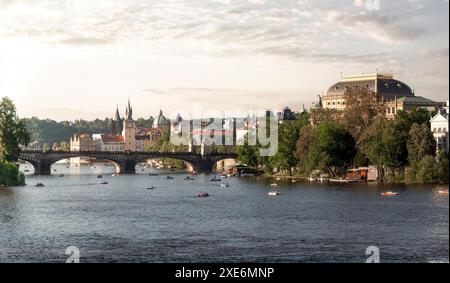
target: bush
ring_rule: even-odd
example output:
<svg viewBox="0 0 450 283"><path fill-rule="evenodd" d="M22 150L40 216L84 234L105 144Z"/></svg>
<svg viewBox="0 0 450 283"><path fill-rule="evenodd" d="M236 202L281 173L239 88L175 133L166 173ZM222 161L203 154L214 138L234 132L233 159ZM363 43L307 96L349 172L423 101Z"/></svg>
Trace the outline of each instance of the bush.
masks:
<svg viewBox="0 0 450 283"><path fill-rule="evenodd" d="M20 172L18 166L13 163L0 161L0 185L7 186L20 186L25 184L25 179L24 175Z"/></svg>
<svg viewBox="0 0 450 283"><path fill-rule="evenodd" d="M407 171L406 178L407 183L448 183L449 179L449 161L446 157L438 160L434 157L430 155L426 155L419 161L412 162L410 166Z"/></svg>

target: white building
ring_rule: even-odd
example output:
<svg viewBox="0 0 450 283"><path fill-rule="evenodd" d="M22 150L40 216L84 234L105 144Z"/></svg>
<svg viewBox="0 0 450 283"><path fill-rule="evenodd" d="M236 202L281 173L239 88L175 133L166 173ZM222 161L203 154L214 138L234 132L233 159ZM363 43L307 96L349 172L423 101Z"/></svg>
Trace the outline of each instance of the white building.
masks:
<svg viewBox="0 0 450 283"><path fill-rule="evenodd" d="M438 151L443 150L449 151L449 133L448 135L449 123L448 117L449 113L449 101L447 101L446 107L438 112L430 121L431 126L431 130L436 141Z"/></svg>

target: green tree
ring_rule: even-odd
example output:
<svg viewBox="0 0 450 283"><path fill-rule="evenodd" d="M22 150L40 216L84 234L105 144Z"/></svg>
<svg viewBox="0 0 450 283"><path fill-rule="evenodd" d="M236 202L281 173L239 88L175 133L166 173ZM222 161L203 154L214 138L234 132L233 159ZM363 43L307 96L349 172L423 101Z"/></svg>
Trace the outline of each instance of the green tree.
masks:
<svg viewBox="0 0 450 283"><path fill-rule="evenodd" d="M408 157L409 162L411 163L419 161L426 155L434 156L436 148L436 143L432 133L428 126L425 124L420 124L414 123L411 128L409 134L409 138L407 143Z"/></svg>
<svg viewBox="0 0 450 283"><path fill-rule="evenodd" d="M16 108L12 101L12 100L4 96L0 102L0 158L6 161L12 162L16 162L19 158L21 150L20 145L26 146L30 141L30 136L26 128L25 121L18 118L16 112Z"/></svg>
<svg viewBox="0 0 450 283"><path fill-rule="evenodd" d="M256 146L251 146L248 144L248 140L246 138L243 145L239 145L237 148L237 153L239 162L243 164L245 164L249 166L254 167L258 165L258 157L257 150Z"/></svg>
<svg viewBox="0 0 450 283"><path fill-rule="evenodd" d="M340 124L330 122L326 122L317 126L315 130L315 136L314 141L309 150L306 162L305 162L304 167L308 173L315 169L319 169L330 174L332 176L336 176L338 173L342 173L344 168L349 167L356 154L355 144L355 140L347 130Z"/></svg>

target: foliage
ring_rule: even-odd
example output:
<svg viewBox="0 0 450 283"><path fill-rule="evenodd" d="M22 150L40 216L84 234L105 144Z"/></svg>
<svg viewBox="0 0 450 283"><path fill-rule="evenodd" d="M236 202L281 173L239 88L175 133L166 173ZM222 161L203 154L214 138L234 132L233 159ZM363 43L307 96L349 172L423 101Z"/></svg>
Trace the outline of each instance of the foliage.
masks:
<svg viewBox="0 0 450 283"><path fill-rule="evenodd" d="M25 179L23 174L19 172L19 170L18 166L13 163L9 162L0 161L0 186L20 186L25 184Z"/></svg>
<svg viewBox="0 0 450 283"><path fill-rule="evenodd" d="M20 151L20 145L27 145L30 141L30 137L26 129L25 125L24 120L19 119L16 113L16 108L12 101L8 98L4 96L0 102L0 160L3 160L13 162L17 161L19 159Z"/></svg>
<svg viewBox="0 0 450 283"><path fill-rule="evenodd" d="M406 175L406 181L410 183L448 183L449 179L449 172L448 174L449 167L449 163L448 158L443 158L437 161L436 158L430 155L424 155L421 160L418 161L414 160L411 165L408 169Z"/></svg>
<svg viewBox="0 0 450 283"><path fill-rule="evenodd" d="M252 167L256 167L258 164L258 150L256 146L252 146L248 144L248 140L246 139L243 144L244 145L239 145L237 149L238 161L243 164L245 164Z"/></svg>
<svg viewBox="0 0 450 283"><path fill-rule="evenodd" d="M345 127L351 134L357 140L362 134L372 123L376 117L380 115L384 110L378 101L377 94L368 88L355 86L347 89L345 92L345 97L346 109L342 118L342 122Z"/></svg>
<svg viewBox="0 0 450 283"><path fill-rule="evenodd" d="M356 153L355 144L355 140L343 126L332 122L326 122L317 126L314 132L315 137L312 144L311 144L305 161L302 166L302 171L307 174L311 173L314 169L318 169L331 175L334 176L350 165Z"/></svg>
<svg viewBox="0 0 450 283"><path fill-rule="evenodd" d="M270 168L275 168L279 170L287 171L290 173L292 168L296 167L298 163L296 149L302 128L310 125L309 119L309 115L306 113L302 113L297 115L297 119L293 121L287 121L279 125L278 142L278 149L277 153L273 156L269 157L268 162L270 164Z"/></svg>
<svg viewBox="0 0 450 283"><path fill-rule="evenodd" d="M436 142L431 131L427 125L414 123L411 128L409 134L409 138L407 144L408 155L408 159L410 163L421 160L426 155L434 156L436 149Z"/></svg>

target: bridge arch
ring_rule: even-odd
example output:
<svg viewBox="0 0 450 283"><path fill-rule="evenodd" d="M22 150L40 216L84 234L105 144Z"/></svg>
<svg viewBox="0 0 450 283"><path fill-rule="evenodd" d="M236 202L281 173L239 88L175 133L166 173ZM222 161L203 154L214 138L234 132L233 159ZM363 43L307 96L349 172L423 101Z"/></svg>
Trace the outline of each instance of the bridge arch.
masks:
<svg viewBox="0 0 450 283"><path fill-rule="evenodd" d="M193 171L195 167L195 161L192 160L192 158L183 157L175 156L169 156L165 157L159 156L149 156L147 157L142 157L136 158L136 165L140 163L144 163L149 161L152 160L157 160L166 159L180 161L184 162L188 170Z"/></svg>

